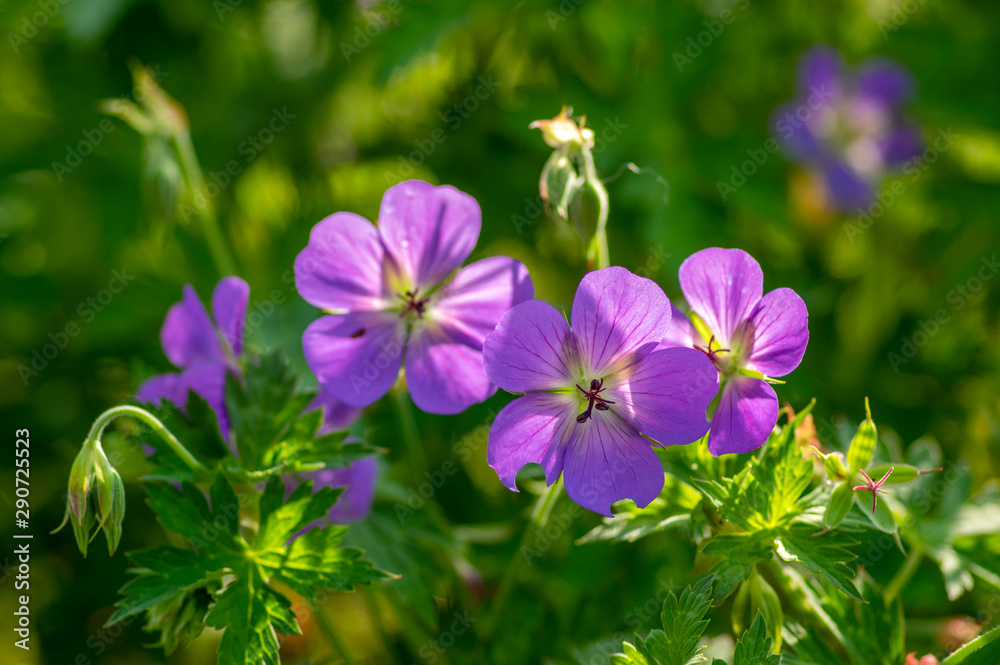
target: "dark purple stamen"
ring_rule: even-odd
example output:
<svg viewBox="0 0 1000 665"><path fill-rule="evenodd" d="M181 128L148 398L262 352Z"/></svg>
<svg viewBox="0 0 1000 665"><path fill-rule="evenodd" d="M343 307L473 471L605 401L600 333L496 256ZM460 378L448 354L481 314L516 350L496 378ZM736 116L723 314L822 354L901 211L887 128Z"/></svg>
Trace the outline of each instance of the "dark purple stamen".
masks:
<svg viewBox="0 0 1000 665"><path fill-rule="evenodd" d="M406 294L396 294L403 301L406 307L399 317L404 317L411 312L416 312L418 317L422 319L429 298L419 298L418 294L419 289L404 292Z"/></svg>
<svg viewBox="0 0 1000 665"><path fill-rule="evenodd" d="M577 417L577 423L583 423L591 418L594 407L599 411L606 411L610 409L608 405L616 403L601 397L598 395L605 390L603 387L603 379L599 380L593 379L590 384L590 390L588 391L578 385L576 387L587 397L589 401L587 410Z"/></svg>

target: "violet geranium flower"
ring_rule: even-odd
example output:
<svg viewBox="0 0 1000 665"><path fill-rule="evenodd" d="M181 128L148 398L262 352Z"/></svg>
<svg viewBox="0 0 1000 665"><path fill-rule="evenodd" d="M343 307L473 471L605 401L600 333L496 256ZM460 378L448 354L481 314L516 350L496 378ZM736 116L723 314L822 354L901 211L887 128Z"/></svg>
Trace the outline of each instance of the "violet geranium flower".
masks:
<svg viewBox="0 0 1000 665"><path fill-rule="evenodd" d="M535 300L519 304L506 313L484 344L484 367L489 380L510 392L527 393L504 408L493 422L488 441L487 460L506 487L517 492L515 478L519 469L528 462L541 463L549 486L564 472L567 494L581 506L609 516L612 502L628 498L643 508L658 496L663 487L664 471L649 439L664 445L686 444L697 440L709 430L705 411L718 389L718 374L706 355L688 348L655 349L670 329L671 304L659 286L618 266L589 273L581 281L574 299L570 323L550 304Z"/></svg>
<svg viewBox="0 0 1000 665"><path fill-rule="evenodd" d="M482 370L482 341L510 307L533 297L533 286L525 266L511 258L493 257L459 268L476 245L481 225L481 212L474 198L450 186L435 187L421 181L406 181L387 190L381 204L378 228L358 215L340 211L314 226L308 244L295 261L296 286L304 299L330 313L311 324L303 336L303 347L308 364L326 391L351 406L369 406L388 392L403 366L410 394L417 407L429 413L454 414L489 397L496 391Z"/></svg>
<svg viewBox="0 0 1000 665"><path fill-rule="evenodd" d="M849 74L840 54L831 47L821 46L808 51L800 60L798 74L798 97L777 110L772 119L775 136L794 160L805 164L818 175L832 204L839 210L849 212L870 202L886 171L900 168L904 163L918 156L924 147L919 128L902 120L899 108L914 95L915 86L911 75L903 66L885 59L870 58Z"/></svg>
<svg viewBox="0 0 1000 665"><path fill-rule="evenodd" d="M249 296L249 287L241 278L231 276L221 280L215 288L212 299L213 322L193 287L185 285L182 300L170 307L161 329L161 344L167 358L183 371L154 376L143 382L137 389L136 400L159 405L165 398L183 410L190 390L207 401L215 413L223 439L228 440L230 424L225 405L225 384L227 373L241 374L237 361L243 350L245 317Z"/></svg>
<svg viewBox="0 0 1000 665"><path fill-rule="evenodd" d="M804 355L808 340L808 312L802 299L791 289L781 287L763 295L763 276L759 264L747 253L738 249L709 248L696 253L684 261L679 270L681 289L691 309L694 326L677 314L663 347L698 347L714 362L722 381L718 403L712 416L708 444L712 455L749 452L764 444L778 419L778 398L765 378L784 376L796 368Z"/></svg>

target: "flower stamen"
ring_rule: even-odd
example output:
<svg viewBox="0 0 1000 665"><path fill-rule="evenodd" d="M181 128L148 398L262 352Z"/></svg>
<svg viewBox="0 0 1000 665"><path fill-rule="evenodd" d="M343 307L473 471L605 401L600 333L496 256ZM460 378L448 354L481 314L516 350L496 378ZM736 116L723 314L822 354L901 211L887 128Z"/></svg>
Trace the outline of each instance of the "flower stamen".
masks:
<svg viewBox="0 0 1000 665"><path fill-rule="evenodd" d="M588 408L576 418L578 423L583 423L592 417L592 412L595 408L599 411L606 411L610 409L609 405L616 403L601 397L598 395L606 389L603 386L603 380L592 379L589 391L584 389L578 383L576 386L584 395L588 400Z"/></svg>

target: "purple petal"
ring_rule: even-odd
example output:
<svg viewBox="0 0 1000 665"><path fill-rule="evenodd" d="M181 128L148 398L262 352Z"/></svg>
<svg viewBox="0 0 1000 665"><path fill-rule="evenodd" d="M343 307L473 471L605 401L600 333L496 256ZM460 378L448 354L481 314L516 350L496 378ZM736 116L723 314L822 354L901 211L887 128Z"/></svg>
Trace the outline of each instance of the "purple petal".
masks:
<svg viewBox="0 0 1000 665"><path fill-rule="evenodd" d="M425 328L412 334L408 344L406 359L406 379L410 394L415 404L424 412L442 414L456 414L477 403L484 401L496 392L496 387L487 378L483 369L482 352L463 344L455 343L439 329Z"/></svg>
<svg viewBox="0 0 1000 665"><path fill-rule="evenodd" d="M365 457L344 468L320 470L301 474L313 480L315 490L325 487L339 488L346 487L334 506L328 512L328 519L335 524L345 524L357 522L366 518L371 510L374 500L378 464L374 457Z"/></svg>
<svg viewBox="0 0 1000 665"><path fill-rule="evenodd" d="M518 398L502 409L492 424L488 439L487 460L491 468L495 470L504 486L518 492L515 480L518 472L526 463L538 463L543 467L549 486L559 477L563 467L563 452L572 435L578 410L575 402L565 394L555 393L537 393Z"/></svg>
<svg viewBox="0 0 1000 665"><path fill-rule="evenodd" d="M821 159L826 152L826 148L822 141L811 131L809 121L816 121L819 113L827 112L823 109L816 109L809 107L806 100L796 100L778 108L772 115L770 123L772 134L781 144L793 159L800 161L813 161ZM808 116L803 110L808 110Z"/></svg>
<svg viewBox="0 0 1000 665"><path fill-rule="evenodd" d="M151 377L138 386L135 396L136 401L143 403L150 403L156 406L160 407L164 399L178 406L183 411L188 388L179 373L168 373Z"/></svg>
<svg viewBox="0 0 1000 665"><path fill-rule="evenodd" d="M245 330L246 313L250 289L246 282L237 277L230 276L221 280L216 287L212 299L212 310L216 325L237 358L242 353Z"/></svg>
<svg viewBox="0 0 1000 665"><path fill-rule="evenodd" d="M716 411L713 415L709 438L709 450L715 456L734 453L745 453L759 448L767 439L777 421L778 409L778 402L776 394L769 384L762 380L736 375L731 377L721 391L720 402Z"/></svg>
<svg viewBox="0 0 1000 665"><path fill-rule="evenodd" d="M710 427L705 411L718 392L719 376L714 364L705 353L689 348L660 349L646 356L631 369L622 385L610 389L608 398L616 402L612 409L624 418L640 432L664 445L683 445L701 439Z"/></svg>
<svg viewBox="0 0 1000 665"><path fill-rule="evenodd" d="M379 229L384 245L411 286L425 291L441 282L464 262L476 244L481 229L481 210L474 198L450 186L435 187L422 181L407 181L390 188L383 197L379 218Z"/></svg>
<svg viewBox="0 0 1000 665"><path fill-rule="evenodd" d="M846 164L836 161L831 161L823 165L823 178L830 198L837 209L847 212L854 212L857 208L865 206L870 202L873 195L873 187Z"/></svg>
<svg viewBox="0 0 1000 665"><path fill-rule="evenodd" d="M818 46L807 51L799 61L797 74L799 91L802 96L813 94L818 98L831 99L841 93L841 79L843 67L843 59L837 50L828 46Z"/></svg>
<svg viewBox="0 0 1000 665"><path fill-rule="evenodd" d="M166 356L174 365L183 368L201 362L213 362L224 363L226 358L215 329L203 304L192 286L185 285L182 300L170 307L161 329L161 342Z"/></svg>
<svg viewBox="0 0 1000 665"><path fill-rule="evenodd" d="M531 300L515 306L503 315L495 330L487 336L483 345L483 361L485 373L491 382L510 392L528 392L571 388L577 372L577 340L565 319L554 307L542 301Z"/></svg>
<svg viewBox="0 0 1000 665"><path fill-rule="evenodd" d="M878 146L884 163L891 167L897 166L920 155L924 148L924 142L921 132L917 127L910 125L893 128L886 136L878 140Z"/></svg>
<svg viewBox="0 0 1000 665"><path fill-rule="evenodd" d="M567 447L563 460L566 490L571 499L585 508L607 516L611 515L610 507L616 500L631 499L640 507L645 507L658 496L663 487L664 473L662 466L649 441L643 438L630 426L612 412L596 412L593 418L584 423L577 425L573 439Z"/></svg>
<svg viewBox="0 0 1000 665"><path fill-rule="evenodd" d="M883 59L870 59L858 67L856 78L856 94L867 99L878 102L888 107L898 106L913 96L916 86L911 74L905 67L895 62Z"/></svg>
<svg viewBox="0 0 1000 665"><path fill-rule="evenodd" d="M752 312L762 295L763 276L759 265L745 250L710 248L698 252L687 258L682 264L679 272L681 288L692 311L699 316L723 348L731 348L730 343L734 341L734 334Z"/></svg>
<svg viewBox="0 0 1000 665"><path fill-rule="evenodd" d="M751 316L748 325L748 332L752 339L752 349L748 359L752 368L770 377L779 377L788 374L798 366L805 352L808 341L808 313L805 303L792 289L778 288L764 295Z"/></svg>
<svg viewBox="0 0 1000 665"><path fill-rule="evenodd" d="M354 312L350 313L325 316L312 323L303 335L303 351L310 368L323 386L332 396L353 406L361 407L370 405L386 394L396 380L401 366L405 343L405 327L396 314L389 312Z"/></svg>
<svg viewBox="0 0 1000 665"><path fill-rule="evenodd" d="M227 368L224 364L212 362L205 362L193 365L184 370L181 376L184 384L184 396L186 401L188 388L193 391L208 403L215 413L223 440L229 441L230 422L226 408L225 399L225 385L227 373Z"/></svg>
<svg viewBox="0 0 1000 665"><path fill-rule="evenodd" d="M692 348L698 345L704 345L706 341L702 339L686 316L671 302L671 319L669 328L665 337L661 340L660 348L666 348L679 347Z"/></svg>
<svg viewBox="0 0 1000 665"><path fill-rule="evenodd" d="M352 406L334 397L322 384L319 392L306 409L306 413L318 409L323 409L321 426L317 432L317 436L323 436L332 432L347 430L361 415L364 409Z"/></svg>
<svg viewBox="0 0 1000 665"><path fill-rule="evenodd" d="M580 342L581 365L586 378L600 378L613 372L616 364L630 361L629 357L632 353L650 350L664 338L668 332L671 318L670 303L660 287L654 281L635 275L622 267L611 267L587 273L581 280L574 299L571 317L572 327Z"/></svg>
<svg viewBox="0 0 1000 665"><path fill-rule="evenodd" d="M493 331L505 312L515 305L530 300L533 296L533 285L526 269L520 262L504 257L493 257L476 262L462 268L443 286L432 307L434 320L442 326L454 340L480 350L486 335Z"/></svg>
<svg viewBox="0 0 1000 665"><path fill-rule="evenodd" d="M308 244L296 257L294 265L296 287L303 298L315 306L330 310L379 309L383 296L383 279L382 270L384 251L377 229L372 223L355 214L340 212L325 218L313 227Z"/></svg>

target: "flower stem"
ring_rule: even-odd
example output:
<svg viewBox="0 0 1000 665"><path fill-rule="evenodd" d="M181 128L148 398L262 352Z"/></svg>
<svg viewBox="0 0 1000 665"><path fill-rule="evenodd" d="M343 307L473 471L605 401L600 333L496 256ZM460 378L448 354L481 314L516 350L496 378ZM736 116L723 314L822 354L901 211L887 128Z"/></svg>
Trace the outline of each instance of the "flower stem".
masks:
<svg viewBox="0 0 1000 665"><path fill-rule="evenodd" d="M196 194L194 207L198 211L206 241L217 269L222 277L235 274L234 262L221 232L211 201L204 197L204 178L187 129L182 129L172 135L179 157L179 164L188 190ZM202 206L197 195L202 195Z"/></svg>
<svg viewBox="0 0 1000 665"><path fill-rule="evenodd" d="M321 631L327 639L334 647L345 664L349 665L355 665L356 663L346 646L339 636L330 620L326 615L322 607L315 607L313 614Z"/></svg>
<svg viewBox="0 0 1000 665"><path fill-rule="evenodd" d="M489 617L483 632L484 638L488 640L495 629L504 608L510 596L522 567L526 559L523 555L523 550L539 530L546 526L552 510L562 493L564 479L560 476L558 480L546 489L538 498L533 509L530 521L526 526L514 560L506 568L498 590L491 607Z"/></svg>
<svg viewBox="0 0 1000 665"><path fill-rule="evenodd" d="M101 437L106 426L114 419L121 416L129 416L143 422L166 442L189 468L201 476L207 476L207 470L159 420L143 409L133 406L124 405L108 409L97 418L88 435L87 442L98 441Z"/></svg>
<svg viewBox="0 0 1000 665"><path fill-rule="evenodd" d="M897 572L885 589L885 603L887 607L893 602L916 572L923 558L923 549L917 549L907 556L904 564Z"/></svg>
<svg viewBox="0 0 1000 665"><path fill-rule="evenodd" d="M424 473L427 469L427 461L421 442L421 438L411 402L407 393L400 385L393 390L395 400L403 431L404 442L414 477L418 485L424 481Z"/></svg>

